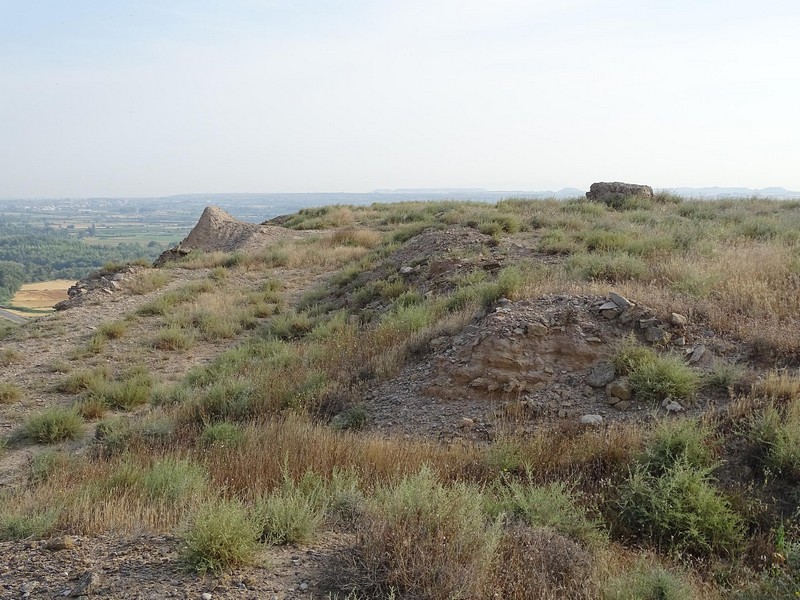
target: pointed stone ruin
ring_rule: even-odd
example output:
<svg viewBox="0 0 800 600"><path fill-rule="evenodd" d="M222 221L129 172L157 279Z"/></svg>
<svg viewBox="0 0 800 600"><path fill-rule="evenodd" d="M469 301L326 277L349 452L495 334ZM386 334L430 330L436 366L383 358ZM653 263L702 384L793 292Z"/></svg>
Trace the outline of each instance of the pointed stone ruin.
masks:
<svg viewBox="0 0 800 600"><path fill-rule="evenodd" d="M192 251L211 252L219 251L223 252L250 251L265 247L277 238L281 239L302 237L306 232L295 231L276 226L256 224L240 221L219 207L209 205L204 210L198 222L185 239L176 246L164 252L153 264L157 267L186 255Z"/></svg>

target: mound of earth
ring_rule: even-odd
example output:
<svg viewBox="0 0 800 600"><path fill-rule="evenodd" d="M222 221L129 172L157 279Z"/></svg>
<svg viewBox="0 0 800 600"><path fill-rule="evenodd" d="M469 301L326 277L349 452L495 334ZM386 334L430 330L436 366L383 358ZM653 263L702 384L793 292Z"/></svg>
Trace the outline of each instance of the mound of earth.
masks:
<svg viewBox="0 0 800 600"><path fill-rule="evenodd" d="M501 300L493 311L481 316L455 335L438 337L430 341L431 353L370 393L365 404L374 429L445 439L460 437L491 439L499 423L513 421L527 431L552 422L567 420L590 423L652 419L657 413L706 411L718 398L704 397L693 403L672 400L655 406L635 400L626 379L616 372L611 362L617 344L632 335L642 343L683 355L687 363L702 369L711 367L716 356L740 352L729 341L719 338L681 314L662 319L651 310L612 293L607 297L587 295L551 295L515 302Z"/></svg>
<svg viewBox="0 0 800 600"><path fill-rule="evenodd" d="M185 239L175 247L166 251L155 261L154 266L161 266L166 263L184 256L192 251L212 252L216 251L227 252L241 251L250 252L261 250L278 239L291 239L306 236L307 232L295 231L276 226L255 224L241 221L214 205L205 208L198 222Z"/></svg>

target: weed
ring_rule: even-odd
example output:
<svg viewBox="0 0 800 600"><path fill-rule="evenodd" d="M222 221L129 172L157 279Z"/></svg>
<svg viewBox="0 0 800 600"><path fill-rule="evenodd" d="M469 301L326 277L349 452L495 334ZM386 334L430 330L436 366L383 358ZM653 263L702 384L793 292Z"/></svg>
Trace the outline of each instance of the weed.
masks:
<svg viewBox="0 0 800 600"><path fill-rule="evenodd" d="M324 518L326 507L326 497L324 486L319 477L308 471L299 482L294 482L285 471L283 481L279 487L256 501L253 511L253 519L260 531L262 540L275 545L281 544L307 542L315 536Z"/></svg>
<svg viewBox="0 0 800 600"><path fill-rule="evenodd" d="M491 514L507 513L516 517L528 525L534 527L546 527L556 531L576 541L593 546L602 545L607 539L607 534L603 529L600 522L589 517L586 510L577 503L574 492L561 482L543 486L536 486L530 483L508 480L497 487L497 501L489 501Z"/></svg>
<svg viewBox="0 0 800 600"><path fill-rule="evenodd" d="M257 528L250 519L245 508L238 502L230 500L217 500L201 506L184 534L184 545L181 552L184 563L192 570L202 573L210 572L219 573L253 562L256 555L258 533Z"/></svg>
<svg viewBox="0 0 800 600"><path fill-rule="evenodd" d="M222 422L206 425L203 429L200 436L200 441L204 446L220 448L234 448L241 445L245 440L245 435L240 426L233 423L223 421Z"/></svg>
<svg viewBox="0 0 800 600"><path fill-rule="evenodd" d="M664 473L678 462L683 462L690 467L700 469L714 466L714 442L710 429L699 421L690 419L682 419L674 421L668 420L659 422L647 444L641 460L653 474L658 475Z"/></svg>
<svg viewBox="0 0 800 600"><path fill-rule="evenodd" d="M709 468L692 467L684 457L675 462L660 475L653 474L646 465L635 465L621 490L619 499L620 517L631 533L655 544L658 548L704 556L715 554L732 556L743 544L743 529L741 519L731 508L729 503L712 485Z"/></svg>
<svg viewBox="0 0 800 600"><path fill-rule="evenodd" d="M50 509L21 514L13 511L0 510L0 540L15 540L44 538L54 529L58 516L58 510Z"/></svg>
<svg viewBox="0 0 800 600"><path fill-rule="evenodd" d="M691 585L684 574L678 571L670 571L659 565L651 565L641 562L632 569L619 574L609 579L604 586L602 597L606 600L692 600L694 596Z"/></svg>
<svg viewBox="0 0 800 600"><path fill-rule="evenodd" d="M184 351L193 347L196 341L194 333L174 326L169 326L161 329L155 337L151 340L150 345L156 349L168 351Z"/></svg>
<svg viewBox="0 0 800 600"><path fill-rule="evenodd" d="M84 424L83 420L76 410L54 407L45 410L30 417L24 424L22 428L22 435L29 440L40 443L53 443L65 440L74 439L82 435Z"/></svg>
<svg viewBox="0 0 800 600"><path fill-rule="evenodd" d="M19 400L22 396L22 389L18 386L12 383L6 382L0 382L0 404L10 404Z"/></svg>
<svg viewBox="0 0 800 600"><path fill-rule="evenodd" d="M385 592L394 587L401 592L410 591L423 597L438 600L460 597L487 597L491 587L490 577L494 555L500 540L500 527L487 521L483 508L483 496L479 490L466 484L441 485L428 468L404 478L395 485L380 488L359 526L363 547L363 561L368 571L372 586Z"/></svg>

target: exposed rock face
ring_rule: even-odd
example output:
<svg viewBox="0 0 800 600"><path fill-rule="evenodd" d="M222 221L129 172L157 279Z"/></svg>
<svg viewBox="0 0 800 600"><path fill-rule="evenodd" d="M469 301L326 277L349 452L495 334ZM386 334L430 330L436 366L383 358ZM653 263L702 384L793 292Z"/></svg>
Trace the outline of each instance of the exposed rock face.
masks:
<svg viewBox="0 0 800 600"><path fill-rule="evenodd" d="M592 201L603 202L606 198L633 196L649 198L653 198L653 191L651 187L646 185L624 183L622 182L597 182L590 185L590 191L586 193L586 198Z"/></svg>
<svg viewBox="0 0 800 600"><path fill-rule="evenodd" d="M91 299L96 299L100 296L112 296L117 292L124 291L127 282L129 282L146 268L135 265L128 265L114 272L95 271L79 281L68 289L69 298L58 303L53 307L57 311L66 310L82 304Z"/></svg>
<svg viewBox="0 0 800 600"><path fill-rule="evenodd" d="M220 251L225 252L258 250L266 246L275 239L296 238L306 236L307 232L295 231L272 225L261 225L240 221L225 211L215 206L210 206L205 209L196 225L183 241L177 246L166 251L155 261L154 266L158 267L170 261L184 256L193 250L208 252Z"/></svg>

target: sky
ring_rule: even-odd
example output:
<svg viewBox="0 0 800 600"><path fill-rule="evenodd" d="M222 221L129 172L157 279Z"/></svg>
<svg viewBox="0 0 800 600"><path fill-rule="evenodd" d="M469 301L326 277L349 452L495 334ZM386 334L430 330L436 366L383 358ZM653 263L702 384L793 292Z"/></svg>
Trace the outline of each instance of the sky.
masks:
<svg viewBox="0 0 800 600"><path fill-rule="evenodd" d="M378 188L483 188L495 190L557 190L567 186L585 189L594 181L627 181L662 188L690 186L800 187L800 3L795 0L268 0L182 1L160 0L0 0L0 197L160 196L184 193L239 192L366 192Z"/></svg>

